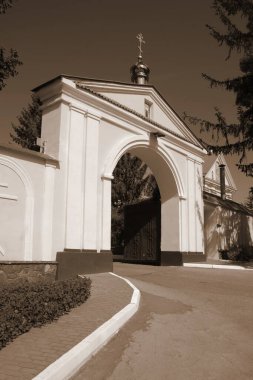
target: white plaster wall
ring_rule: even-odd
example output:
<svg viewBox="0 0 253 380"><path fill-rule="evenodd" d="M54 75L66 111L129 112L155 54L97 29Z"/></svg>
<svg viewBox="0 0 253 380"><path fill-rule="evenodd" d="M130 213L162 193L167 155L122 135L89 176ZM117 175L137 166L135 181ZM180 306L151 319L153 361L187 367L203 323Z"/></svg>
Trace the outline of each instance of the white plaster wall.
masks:
<svg viewBox="0 0 253 380"><path fill-rule="evenodd" d="M187 175L188 181L187 197L188 201L188 227L189 225L188 234L188 252L204 252L204 213L202 195L202 167L201 163L193 159L188 157Z"/></svg>
<svg viewBox="0 0 253 380"><path fill-rule="evenodd" d="M98 91L107 97L125 106L130 108L143 115L144 115L144 104L143 95L136 94L130 93L128 94L126 93L110 92Z"/></svg>
<svg viewBox="0 0 253 380"><path fill-rule="evenodd" d="M0 156L0 235L0 260L23 260L25 256L25 222L24 217L26 209L26 192L24 184L15 171L11 168L2 164Z"/></svg>
<svg viewBox="0 0 253 380"><path fill-rule="evenodd" d="M219 231L217 228L217 223L220 223L220 212L218 208L210 207L205 206L205 248L208 258L215 259L219 259L219 255L218 250L219 249L221 244L219 240Z"/></svg>
<svg viewBox="0 0 253 380"><path fill-rule="evenodd" d="M117 124L113 122L109 122L105 120L101 120L101 125L99 137L99 164L102 168L105 163L105 159L111 154L115 151L115 148L125 141L127 145L127 139L134 137L135 134L138 139L138 136L143 136L148 138L148 134L144 131L138 130L129 124L122 126L119 119Z"/></svg>
<svg viewBox="0 0 253 380"><path fill-rule="evenodd" d="M154 102L153 105L153 120L160 124L161 125L166 127L170 130L174 132L175 132L181 136L183 136L183 134L181 131L161 108ZM172 110L171 113L172 114L173 114Z"/></svg>
<svg viewBox="0 0 253 380"><path fill-rule="evenodd" d="M32 256L30 259L35 260L49 260L51 255L47 252L43 252L43 239L45 238L50 240L51 236L45 235L43 237L43 231L42 226L43 222L44 206L46 201L45 184L46 167L45 162L37 161L36 159L32 159L22 158L16 157L15 159L25 171L30 179L33 195L33 201L34 205L33 212L33 233ZM50 219L46 222L50 225Z"/></svg>
<svg viewBox="0 0 253 380"><path fill-rule="evenodd" d="M219 257L218 249L227 250L235 245L241 247L252 254L253 246L253 217L218 206L209 205L205 205L205 236L206 252L208 257L214 259L218 259ZM218 223L221 227L217 228Z"/></svg>
<svg viewBox="0 0 253 380"><path fill-rule="evenodd" d="M28 159L24 158L15 157L15 161L22 167L27 174L30 179L33 196L33 204L34 204L31 217L32 217L31 224L32 222L32 251L29 260L43 260L42 249L42 236L41 232L42 224L42 217L44 204L45 174L45 165L40 162L33 161Z"/></svg>
<svg viewBox="0 0 253 380"><path fill-rule="evenodd" d="M48 217L51 211L51 205L46 207L49 198L55 189L50 189L46 188L46 166L44 161L35 156L31 157L19 152L11 151L5 151L0 153L0 178L5 178L6 183L11 185L6 190L10 191L17 195L18 199L16 203L16 207L12 204L1 203L1 226L6 226L2 232L11 246L8 250L9 254L2 259L21 260L49 260L52 256L52 248L49 244L46 249L44 245L46 236L48 242L51 238L50 234L44 234L43 225L50 225L50 220ZM54 176L55 167L53 167L51 176ZM8 224L13 225L13 229L8 227ZM14 230L20 232L13 233ZM20 245L20 249L16 248Z"/></svg>
<svg viewBox="0 0 253 380"><path fill-rule="evenodd" d="M47 108L43 110L42 124L41 131L41 140L46 143L46 148L45 150L47 154L57 159L59 158L59 153L61 146L61 125L62 127L61 112L62 108L60 104L56 103Z"/></svg>
<svg viewBox="0 0 253 380"><path fill-rule="evenodd" d="M58 145L59 145L58 151L59 167L55 171L53 202L52 229L52 249L51 251L52 259L55 259L56 253L63 250L65 248L66 230L66 215L67 211L66 206L67 202L68 170L69 139L70 135L70 109L68 104L64 103L58 103L53 112L55 113L55 117L54 117L58 124L49 124L51 123L53 119L48 118L44 121L46 127L50 130L55 130L57 135L60 129ZM46 154L51 154L54 152L47 149ZM50 125L46 126L46 122Z"/></svg>
<svg viewBox="0 0 253 380"><path fill-rule="evenodd" d="M98 91L103 94L107 97L118 102L119 103L145 116L145 100L149 101L152 105L151 110L151 119L156 122L172 131L177 133L182 136L184 135L181 131L173 122L168 116L165 111L163 111L153 98L149 95L140 95L132 93L124 93L110 92Z"/></svg>

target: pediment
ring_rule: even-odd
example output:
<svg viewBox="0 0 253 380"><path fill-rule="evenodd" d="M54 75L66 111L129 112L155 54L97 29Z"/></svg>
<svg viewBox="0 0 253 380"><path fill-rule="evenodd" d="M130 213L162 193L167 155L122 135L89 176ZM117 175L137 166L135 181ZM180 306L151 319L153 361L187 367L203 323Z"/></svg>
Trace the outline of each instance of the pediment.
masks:
<svg viewBox="0 0 253 380"><path fill-rule="evenodd" d="M106 100L113 102L118 106L138 114L142 117L145 117L152 122L156 123L166 129L199 147L203 148L200 142L179 116L176 113L153 86L143 85L126 84L102 81L79 79L81 80L75 80L75 84L80 88L92 90L90 91L101 96ZM150 117L146 117L146 108L148 104L150 107Z"/></svg>
<svg viewBox="0 0 253 380"><path fill-rule="evenodd" d="M40 90L40 96L48 97L48 88L54 86L56 90L59 83L63 83L67 86L72 87L80 91L88 91L90 95L98 97L109 103L111 103L127 112L143 119L157 127L173 135L194 145L204 151L204 147L194 134L166 101L154 86L115 82L93 79L83 78L66 75L61 75L33 89L36 94ZM145 112L145 105L147 102L151 107L151 112L150 117L146 117Z"/></svg>
<svg viewBox="0 0 253 380"><path fill-rule="evenodd" d="M208 169L205 175L205 179L213 182L217 184L220 184L220 176L219 165L225 165L225 185L235 191L236 190L236 186L233 179L230 171L226 161L223 155L221 154L217 156L207 156L206 162L204 165L205 168L205 164L208 168Z"/></svg>

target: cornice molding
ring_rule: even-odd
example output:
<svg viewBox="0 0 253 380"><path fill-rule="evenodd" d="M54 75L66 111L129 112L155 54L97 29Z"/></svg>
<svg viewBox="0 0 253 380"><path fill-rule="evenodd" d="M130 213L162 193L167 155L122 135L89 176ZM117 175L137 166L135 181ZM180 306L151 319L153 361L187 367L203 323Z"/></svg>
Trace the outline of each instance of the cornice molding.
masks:
<svg viewBox="0 0 253 380"><path fill-rule="evenodd" d="M43 87L38 92L39 97L42 92L42 101L46 101L46 108L59 102L63 102L69 106L80 108L73 103L73 99L77 101L85 102L88 110L82 111L94 115L93 111L90 110L89 107L101 110L101 116L95 115L95 117L108 120L108 114L124 121L147 132L163 132L166 136L160 140L178 143L183 149L187 146L190 151L194 151L196 155L203 155L205 152L198 142L195 144L181 136L156 123L151 120L146 120L143 116L136 113L132 113L126 108L117 106L114 102L107 99L103 96L84 89L77 88L64 82L59 80L59 81L52 82L49 86L51 88ZM138 90L142 92L147 92L146 88L138 88ZM150 93L154 93L154 89L150 88Z"/></svg>
<svg viewBox="0 0 253 380"><path fill-rule="evenodd" d="M78 107L74 105L71 103L69 103L69 107L70 111L74 111L81 114L85 116L87 116L87 110L80 107Z"/></svg>
<svg viewBox="0 0 253 380"><path fill-rule="evenodd" d="M86 116L95 120L99 122L101 121L101 116L96 114L89 111L88 111L86 115Z"/></svg>
<svg viewBox="0 0 253 380"><path fill-rule="evenodd" d="M80 81L76 81L76 84L80 83L86 87L90 87L92 90L96 91L117 93L121 93L141 95L147 95L151 97L154 102L162 109L162 111L170 117L172 122L177 126L183 135L187 135L188 138L195 143L200 144L197 138L185 124L172 108L161 96L154 87L145 86L141 87L135 85L131 86L127 85L127 87L121 84L105 83L96 83L87 81L83 82L79 80Z"/></svg>

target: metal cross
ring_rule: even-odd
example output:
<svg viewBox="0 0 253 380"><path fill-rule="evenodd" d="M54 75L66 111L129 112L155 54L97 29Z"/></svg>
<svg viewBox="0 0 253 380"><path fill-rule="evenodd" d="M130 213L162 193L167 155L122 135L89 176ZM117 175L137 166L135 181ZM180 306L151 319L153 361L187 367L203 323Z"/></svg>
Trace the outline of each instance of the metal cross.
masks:
<svg viewBox="0 0 253 380"><path fill-rule="evenodd" d="M145 44L145 41L144 41L142 33L140 33L135 37L137 38L139 42L139 47L138 45L139 51L139 55L142 56L142 52L143 52L142 48L142 44Z"/></svg>

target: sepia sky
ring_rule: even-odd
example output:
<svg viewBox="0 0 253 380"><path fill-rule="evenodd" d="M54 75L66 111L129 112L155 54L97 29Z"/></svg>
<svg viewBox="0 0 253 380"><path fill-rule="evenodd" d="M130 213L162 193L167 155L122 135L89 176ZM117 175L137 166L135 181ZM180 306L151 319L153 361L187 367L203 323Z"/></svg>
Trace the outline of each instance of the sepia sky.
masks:
<svg viewBox="0 0 253 380"><path fill-rule="evenodd" d="M145 41L143 56L151 71L149 84L153 84L181 117L183 112L212 120L215 105L227 116L227 121L232 121L235 115L234 96L221 89L210 89L209 84L201 77L201 73L207 73L219 79L226 79L238 75L238 57L235 53L230 60L226 61L227 51L226 47L218 47L216 41L211 38L205 25L209 24L223 30L211 7L212 0L137 0L42 0L17 0L15 6L4 15L0 15L0 44L6 48L16 48L23 63L19 70L19 75L13 79L8 80L7 85L0 93L0 143L10 141L9 135L11 122L16 122L16 117L30 100L31 89L56 76L63 74L116 81L130 82L129 67L136 62L138 53L136 36L139 32L143 33ZM234 199L239 202L244 201L248 194L249 186L253 186L253 180L240 173L235 166L237 158L229 156L227 160L238 189ZM197 127L191 127L195 134L200 135Z"/></svg>

